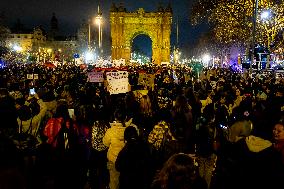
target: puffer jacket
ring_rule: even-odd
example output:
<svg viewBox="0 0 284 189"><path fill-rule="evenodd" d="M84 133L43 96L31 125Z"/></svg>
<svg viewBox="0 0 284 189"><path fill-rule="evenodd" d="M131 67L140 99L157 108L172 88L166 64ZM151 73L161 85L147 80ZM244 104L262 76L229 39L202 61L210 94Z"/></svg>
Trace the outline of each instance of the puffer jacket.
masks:
<svg viewBox="0 0 284 189"><path fill-rule="evenodd" d="M114 123L110 123L111 126L112 127L107 130L103 139L103 142L105 146L109 147L107 154L107 156L108 160L114 163L115 163L117 157L120 151L121 151L125 144L124 139L124 132L126 127L124 127L122 123L112 122Z"/></svg>
<svg viewBox="0 0 284 189"><path fill-rule="evenodd" d="M135 127L137 130L139 136L139 131L137 126L136 125L132 123L132 119L131 119L123 125L122 123L116 122L110 123L110 127L111 126L106 132L104 137L103 138L103 144L109 148L107 154L107 156L108 160L114 163L116 163L115 162L120 151L121 151L125 144L124 137L124 132L126 127L131 126Z"/></svg>

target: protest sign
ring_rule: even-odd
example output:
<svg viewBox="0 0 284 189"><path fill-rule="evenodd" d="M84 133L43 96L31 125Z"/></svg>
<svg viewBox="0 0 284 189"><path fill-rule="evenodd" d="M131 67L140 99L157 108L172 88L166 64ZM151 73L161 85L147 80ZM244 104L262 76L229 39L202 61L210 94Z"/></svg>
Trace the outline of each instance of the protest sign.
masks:
<svg viewBox="0 0 284 189"><path fill-rule="evenodd" d="M33 79L37 80L38 78L39 80L38 74L33 74Z"/></svg>
<svg viewBox="0 0 284 189"><path fill-rule="evenodd" d="M104 80L103 76L103 72L88 72L88 81L91 82L103 82Z"/></svg>
<svg viewBox="0 0 284 189"><path fill-rule="evenodd" d="M32 80L33 80L33 74L27 74L27 79Z"/></svg>
<svg viewBox="0 0 284 189"><path fill-rule="evenodd" d="M128 71L119 71L117 72L108 72L106 73L108 85L108 90L110 93L111 94L117 94L129 92Z"/></svg>

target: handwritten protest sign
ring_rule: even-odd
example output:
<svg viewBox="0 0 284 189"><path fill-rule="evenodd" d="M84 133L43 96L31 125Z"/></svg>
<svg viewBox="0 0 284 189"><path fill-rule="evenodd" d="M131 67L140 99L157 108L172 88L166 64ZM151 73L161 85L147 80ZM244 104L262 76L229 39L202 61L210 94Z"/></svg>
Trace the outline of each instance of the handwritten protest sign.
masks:
<svg viewBox="0 0 284 189"><path fill-rule="evenodd" d="M110 93L111 94L117 94L129 92L128 71L119 71L117 72L108 72L106 73L108 85L108 90Z"/></svg>
<svg viewBox="0 0 284 189"><path fill-rule="evenodd" d="M38 74L33 74L33 79L37 80L38 78L39 80Z"/></svg>
<svg viewBox="0 0 284 189"><path fill-rule="evenodd" d="M32 80L33 80L33 74L27 74L27 79Z"/></svg>
<svg viewBox="0 0 284 189"><path fill-rule="evenodd" d="M91 82L103 82L104 80L103 76L103 72L88 72L88 81Z"/></svg>

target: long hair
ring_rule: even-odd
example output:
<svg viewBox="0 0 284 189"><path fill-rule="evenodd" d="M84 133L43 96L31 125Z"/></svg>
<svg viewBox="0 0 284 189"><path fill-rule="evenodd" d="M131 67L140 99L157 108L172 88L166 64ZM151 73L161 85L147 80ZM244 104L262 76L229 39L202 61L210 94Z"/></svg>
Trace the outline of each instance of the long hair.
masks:
<svg viewBox="0 0 284 189"><path fill-rule="evenodd" d="M76 118L76 119L79 125L85 125L92 126L95 120L95 110L93 106L91 105L81 105L78 109L77 108L75 112Z"/></svg>
<svg viewBox="0 0 284 189"><path fill-rule="evenodd" d="M190 111L191 110L191 106L189 105L185 96L179 96L176 98L176 102L175 105L173 109L175 112L176 113L186 113Z"/></svg>
<svg viewBox="0 0 284 189"><path fill-rule="evenodd" d="M140 109L142 113L142 114L147 115L151 115L152 113L152 107L150 99L148 95L144 95L144 97L143 95L140 101Z"/></svg>
<svg viewBox="0 0 284 189"><path fill-rule="evenodd" d="M61 117L65 120L70 120L69 112L68 111L68 107L66 103L67 102L62 101L61 103L61 100L58 104L57 109L56 107L56 112L54 116L55 118L59 118Z"/></svg>
<svg viewBox="0 0 284 189"><path fill-rule="evenodd" d="M196 178L196 174L194 162L192 158L185 154L181 153L174 155L170 157L163 167L154 180L153 185L159 185L161 189L191 189L193 184L194 179Z"/></svg>

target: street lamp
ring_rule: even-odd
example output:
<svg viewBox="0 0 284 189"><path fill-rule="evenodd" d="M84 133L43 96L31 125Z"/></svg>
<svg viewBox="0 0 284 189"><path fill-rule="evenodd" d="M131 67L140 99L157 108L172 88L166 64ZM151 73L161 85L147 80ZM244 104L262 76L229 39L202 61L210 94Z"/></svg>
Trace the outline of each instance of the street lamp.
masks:
<svg viewBox="0 0 284 189"><path fill-rule="evenodd" d="M266 10L262 12L261 15L261 19L265 21L269 19L271 15L271 14L270 10Z"/></svg>
<svg viewBox="0 0 284 189"><path fill-rule="evenodd" d="M257 12L258 10L258 0L255 0L254 5L253 21L252 36L252 50L251 57L250 70L250 74L252 74L252 64L254 60L255 43L256 27Z"/></svg>
<svg viewBox="0 0 284 189"><path fill-rule="evenodd" d="M98 40L99 50L102 46L102 12L101 14L100 9L98 5L98 14L95 19L95 24L98 25Z"/></svg>

